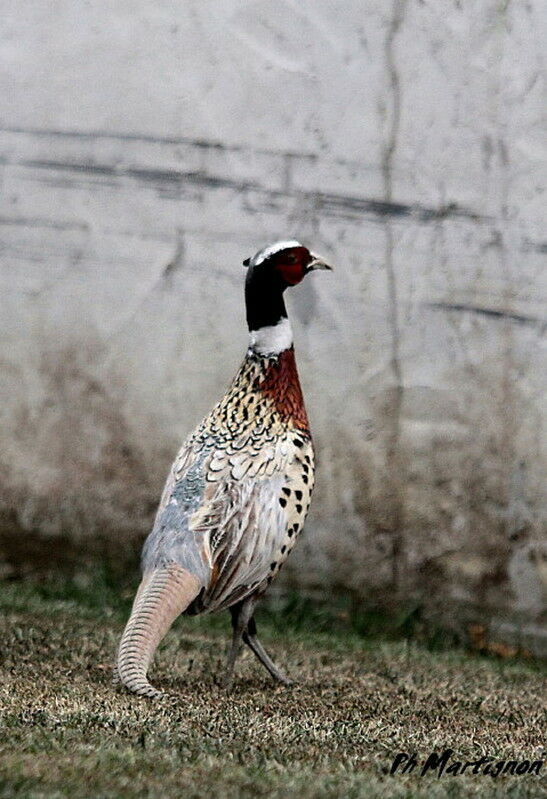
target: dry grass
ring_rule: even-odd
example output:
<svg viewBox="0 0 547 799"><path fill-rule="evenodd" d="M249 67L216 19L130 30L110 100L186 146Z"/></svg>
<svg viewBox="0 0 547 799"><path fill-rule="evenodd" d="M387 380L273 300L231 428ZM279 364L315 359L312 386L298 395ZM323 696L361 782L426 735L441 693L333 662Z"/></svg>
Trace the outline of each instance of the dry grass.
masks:
<svg viewBox="0 0 547 799"><path fill-rule="evenodd" d="M280 664L301 681L294 688L276 688L250 654L241 657L235 689L228 696L217 684L228 640L228 618L181 619L165 643L152 674L153 682L173 695L157 704L130 696L112 687L110 665L127 608L107 586L69 584L47 585L14 582L1 585L2 633L2 665L0 685L0 797L211 797L388 797L547 796L547 786L537 777L442 776L388 775L390 765L397 751L417 752L420 759L449 745L463 761L485 754L504 759L542 758L545 747L545 678L540 666L531 663L498 661L453 650L433 652L415 643L367 639L343 629L315 632L301 623L278 633L285 623L278 615L266 615L260 628L263 639Z"/></svg>

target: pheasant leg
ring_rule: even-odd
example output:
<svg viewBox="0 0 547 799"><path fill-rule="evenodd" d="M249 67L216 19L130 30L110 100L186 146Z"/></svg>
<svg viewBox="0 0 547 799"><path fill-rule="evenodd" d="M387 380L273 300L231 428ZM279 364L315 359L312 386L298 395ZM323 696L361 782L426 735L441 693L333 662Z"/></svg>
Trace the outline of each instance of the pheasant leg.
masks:
<svg viewBox="0 0 547 799"><path fill-rule="evenodd" d="M285 685L290 685L294 682L280 670L274 663L256 636L256 625L253 615L248 622L247 627L243 635L243 640L250 648L262 664L267 670L273 678Z"/></svg>
<svg viewBox="0 0 547 799"><path fill-rule="evenodd" d="M252 617L255 601L254 599L249 598L229 608L232 618L233 635L232 639L232 643L228 657L227 668L222 683L226 689L230 689L232 685L233 681L235 663L239 654L241 647L242 639L247 627L249 621Z"/></svg>

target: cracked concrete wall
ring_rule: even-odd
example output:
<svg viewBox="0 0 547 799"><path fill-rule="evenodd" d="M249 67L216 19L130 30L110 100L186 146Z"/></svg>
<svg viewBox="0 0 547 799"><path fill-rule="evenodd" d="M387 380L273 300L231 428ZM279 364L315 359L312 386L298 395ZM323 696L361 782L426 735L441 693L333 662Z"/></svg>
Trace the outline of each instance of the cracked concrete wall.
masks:
<svg viewBox="0 0 547 799"><path fill-rule="evenodd" d="M301 586L340 587L372 600L386 596L423 597L446 608L467 607L537 623L544 619L547 584L545 529L545 214L544 47L542 2L351 1L340 7L325 0L200 3L135 2L7 3L1 32L0 207L2 258L0 483L2 487L3 547L8 560L65 534L85 551L99 541L134 542L146 533L169 462L180 441L223 392L246 348L240 260L276 237L298 236L329 256L338 268L333 277L312 278L289 297L301 372L319 455L318 482L307 534L283 579Z"/></svg>

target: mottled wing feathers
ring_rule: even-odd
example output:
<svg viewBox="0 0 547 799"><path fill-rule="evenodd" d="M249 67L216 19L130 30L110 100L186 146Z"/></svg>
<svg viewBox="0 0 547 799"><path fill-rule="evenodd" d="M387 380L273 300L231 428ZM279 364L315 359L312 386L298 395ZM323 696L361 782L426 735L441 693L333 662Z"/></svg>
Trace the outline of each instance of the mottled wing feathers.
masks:
<svg viewBox="0 0 547 799"><path fill-rule="evenodd" d="M205 451L195 453L187 447L183 447L174 465L180 464L180 457L184 457L185 465L177 478L173 467L168 477L156 516L153 528L145 543L142 556L143 572L172 563L176 563L196 575L205 586L210 579L211 562L208 536L196 534L190 528L190 520L195 512L202 506L205 497L206 477L205 465L209 454Z"/></svg>
<svg viewBox="0 0 547 799"><path fill-rule="evenodd" d="M278 500L282 476L278 475L257 480L231 481L219 484L217 492L209 508L207 523L211 525L209 532L214 545L213 556L213 567L210 584L202 598L200 610L214 610L233 604L235 594L240 598L250 593L260 585L268 574L268 568L286 528L284 514Z"/></svg>

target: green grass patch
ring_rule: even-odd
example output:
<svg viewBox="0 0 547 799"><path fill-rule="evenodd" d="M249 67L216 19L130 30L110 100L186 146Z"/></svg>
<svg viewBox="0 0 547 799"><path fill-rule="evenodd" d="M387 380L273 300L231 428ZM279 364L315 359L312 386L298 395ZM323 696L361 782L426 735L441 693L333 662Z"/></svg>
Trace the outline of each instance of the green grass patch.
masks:
<svg viewBox="0 0 547 799"><path fill-rule="evenodd" d="M503 776L496 779L467 773L458 777L411 774L390 776L389 768L397 751L416 752L420 762L432 751L451 747L461 761L486 755L508 759L536 759L544 756L546 723L545 670L540 664L470 655L458 648L436 648L406 638L408 619L399 620L380 637L381 621L342 603L326 610L296 596L277 600L259 613L259 634L275 660L299 682L290 688L275 686L249 651L239 659L234 690L229 694L219 687L230 631L228 615L179 619L163 644L151 672L151 680L170 695L156 703L126 694L111 683L113 656L132 600L133 586L123 586L105 571L84 576L0 583L1 652L0 685L0 797L72 797L242 797L388 797L547 796L546 784L536 776Z"/></svg>

